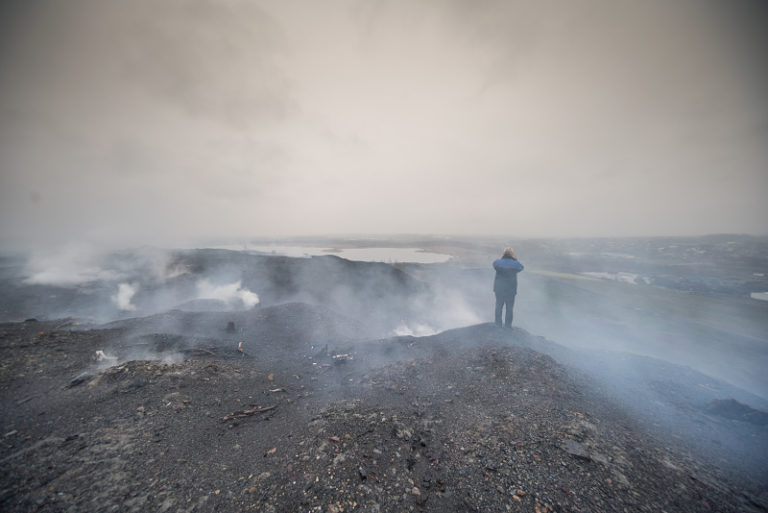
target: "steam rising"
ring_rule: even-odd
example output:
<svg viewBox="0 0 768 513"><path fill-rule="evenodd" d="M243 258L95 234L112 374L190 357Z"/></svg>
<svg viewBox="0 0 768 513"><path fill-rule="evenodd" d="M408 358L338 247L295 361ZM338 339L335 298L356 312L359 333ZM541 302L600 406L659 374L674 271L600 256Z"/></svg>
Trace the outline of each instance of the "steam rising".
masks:
<svg viewBox="0 0 768 513"><path fill-rule="evenodd" d="M38 285L59 285L66 286L102 280L114 279L116 275L114 271L102 269L102 263L103 253L98 252L94 247L86 244L70 244L49 250L42 250L32 253L26 264L27 283Z"/></svg>
<svg viewBox="0 0 768 513"><path fill-rule="evenodd" d="M427 336L436 334L438 331L432 327L425 324L415 323L412 325L408 325L403 321L393 332L395 336Z"/></svg>
<svg viewBox="0 0 768 513"><path fill-rule="evenodd" d="M146 325L174 310L166 327L192 346L202 337L222 341L230 319L239 331L277 325L293 335L328 317L327 339L336 331L374 336L422 336L492 320L490 247L503 248L494 241L462 245L452 262L431 267L364 264L327 256L294 260L232 252L170 251L142 246L158 242L184 248L203 240L337 233L513 234L518 237L671 235L728 232L765 234L768 215L768 143L767 2L758 0L736 2L583 0L578 2L356 0L332 2L212 1L96 1L36 2L7 0L0 5L0 248L41 248L25 263L22 280L3 261L0 312L8 320L81 316L94 323L135 319ZM705 297L653 285L651 273L660 255L630 267L640 250L605 249L618 259L605 266L545 265L553 253L544 248L537 258L515 245L528 269L521 276L514 324L566 345L595 351L622 350L694 367L768 398L765 304L745 304L765 294L764 280L738 298ZM100 365L140 358L181 358L180 354L145 351L118 354L104 346ZM261 315L267 307L284 307L305 325ZM749 271L763 272L765 250L744 253ZM118 247L141 246L132 251L107 251L82 242L99 240ZM675 274L695 267L685 257L676 263ZM620 383L625 370L616 365L614 380ZM349 248L347 255L362 255L367 249Z"/></svg>
<svg viewBox="0 0 768 513"><path fill-rule="evenodd" d="M25 265L26 283L37 285L73 286L101 281L121 280L131 278L140 273L147 279L154 282L161 283L180 277L190 272L189 267L183 262L175 260L171 251L152 247L144 247L122 252L111 251L94 245L82 243L71 243L33 251L31 251Z"/></svg>
<svg viewBox="0 0 768 513"><path fill-rule="evenodd" d="M252 308L259 303L259 298L257 294L243 287L241 281L222 285L215 285L207 279L202 279L197 282L198 299L213 299L222 301L234 307L239 307L247 309Z"/></svg>
<svg viewBox="0 0 768 513"><path fill-rule="evenodd" d="M169 251L153 248L105 252L91 246L70 244L53 251L37 251L25 262L13 259L23 271L22 283L29 289L0 305L6 319L79 317L94 322L109 322L139 312L145 316L177 309L186 312L230 312L288 303L321 305L349 320L365 337L426 336L449 329L486 322L491 318L493 305L491 261L496 254L485 254L468 267L457 259L472 254L466 245L446 264L395 264L353 262L329 254L298 259L225 250ZM766 398L768 387L763 366L766 356L764 302L752 300L754 304L742 304L743 300L768 289L760 259L765 252L758 239L705 239L674 244L664 240L566 241L529 242L521 246L524 263L533 265L521 275L514 324L570 347L594 350L623 350L693 367L708 374L728 381ZM697 285L716 287L716 294L703 298L662 288L676 279L684 290ZM718 296L743 281L743 297L734 303ZM227 319L213 326L201 326L206 336L218 337ZM537 265L565 272L536 272ZM717 267L703 268L719 253ZM677 262L697 262L696 267L680 267ZM681 269L702 274L680 277ZM0 271L9 277L13 266L4 266Z"/></svg>
<svg viewBox="0 0 768 513"><path fill-rule="evenodd" d="M95 363L94 367L98 372L130 361L141 360L154 360L169 364L178 363L184 361L184 356L180 353L173 351L167 351L159 352L150 350L132 349L133 350L123 352L119 355L115 354L107 353L103 350L96 350L94 356Z"/></svg>
<svg viewBox="0 0 768 513"><path fill-rule="evenodd" d="M113 301L121 311L136 311L136 306L131 303L132 299L139 288L136 284L120 283L118 287L118 292L111 298Z"/></svg>
<svg viewBox="0 0 768 513"><path fill-rule="evenodd" d="M285 358L323 346L325 355L375 366L394 358L412 358L419 344L406 338L394 352L379 353L381 338L437 336L470 346L488 335L502 343L521 334L478 324L491 321L493 305L491 262L504 243L449 243L442 240L431 245L454 255L450 262L438 264L359 262L328 255L298 258L219 249L165 251L148 248L107 252L72 245L56 254L38 254L29 261L17 297L28 300L15 314L22 319L43 313L51 318L81 314L109 322L104 332L116 334L94 356L96 370L138 359L180 361L186 358L253 355L267 339L278 344ZM768 389L764 368L767 354L765 304L759 300L747 305L749 292L768 290L764 269L768 239L730 236L687 240L675 245L663 240L630 239L521 241L515 246L527 268L521 275L514 324L534 335L524 337L527 346L586 372L629 411L675 430L689 428L666 390L693 390L692 407L705 398L736 399L757 408L765 408ZM0 267L0 278L13 287L11 268L24 265L20 259L4 258ZM696 374L690 367L743 388L738 389ZM10 312L9 302L0 295L0 313ZM688 291L701 286L710 292L699 295ZM340 377L332 372L326 377L332 386Z"/></svg>

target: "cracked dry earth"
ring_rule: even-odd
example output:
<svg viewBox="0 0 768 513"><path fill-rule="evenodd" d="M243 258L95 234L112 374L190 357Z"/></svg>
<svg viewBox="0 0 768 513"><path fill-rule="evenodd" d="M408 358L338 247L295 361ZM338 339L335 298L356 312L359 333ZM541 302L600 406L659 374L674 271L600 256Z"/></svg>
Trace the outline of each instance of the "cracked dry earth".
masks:
<svg viewBox="0 0 768 513"><path fill-rule="evenodd" d="M649 436L617 408L597 395L587 377L571 372L530 347L534 337L520 329L506 330L480 325L422 338L403 337L374 341L313 344L311 338L288 343L277 334L240 352L233 342L209 338L191 350L182 337L155 334L140 340L176 355L176 364L136 359L99 370L92 357L101 349L107 354L127 354L125 328L72 331L61 322L32 322L0 325L0 403L2 410L0 449L0 510L45 512L126 511L398 512L403 511L655 512L766 511L755 498L719 476L716 470ZM297 311L285 308L287 318Z"/></svg>

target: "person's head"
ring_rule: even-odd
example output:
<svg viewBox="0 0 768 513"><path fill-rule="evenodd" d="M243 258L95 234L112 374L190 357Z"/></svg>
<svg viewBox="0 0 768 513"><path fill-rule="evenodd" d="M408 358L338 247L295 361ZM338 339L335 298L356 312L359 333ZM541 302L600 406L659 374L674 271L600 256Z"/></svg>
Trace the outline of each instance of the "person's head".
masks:
<svg viewBox="0 0 768 513"><path fill-rule="evenodd" d="M503 253L503 257L514 258L516 258L513 248L509 247L505 248Z"/></svg>

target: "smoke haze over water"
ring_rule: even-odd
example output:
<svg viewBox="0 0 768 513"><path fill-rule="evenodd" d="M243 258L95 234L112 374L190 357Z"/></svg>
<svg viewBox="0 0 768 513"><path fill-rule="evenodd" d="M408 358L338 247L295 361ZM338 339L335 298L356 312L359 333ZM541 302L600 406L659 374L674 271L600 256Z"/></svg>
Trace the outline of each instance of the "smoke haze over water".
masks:
<svg viewBox="0 0 768 513"><path fill-rule="evenodd" d="M111 2L77 0L65 2L5 1L0 9L0 241L4 249L75 241L106 242L125 247L147 242L173 246L207 237L277 236L331 233L442 233L568 236L697 234L724 232L765 233L768 181L768 73L764 64L768 7L761 1L540 2L490 1L480 3L379 1L288 2L228 1Z"/></svg>

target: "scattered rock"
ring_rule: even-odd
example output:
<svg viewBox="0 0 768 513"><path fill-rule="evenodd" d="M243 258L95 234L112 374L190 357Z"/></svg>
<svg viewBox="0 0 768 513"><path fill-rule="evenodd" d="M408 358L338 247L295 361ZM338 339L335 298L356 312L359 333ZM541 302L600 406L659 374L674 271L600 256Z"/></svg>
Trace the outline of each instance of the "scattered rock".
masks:
<svg viewBox="0 0 768 513"><path fill-rule="evenodd" d="M79 374L73 378L68 382L67 388L72 388L87 382L91 380L94 376L90 371L84 371Z"/></svg>
<svg viewBox="0 0 768 513"><path fill-rule="evenodd" d="M516 510L549 513L553 511L675 511L691 513L710 507L720 512L759 511L759 493L748 495L667 439L663 444L641 431L579 375L573 375L551 358L524 346L531 342L521 329L502 335L483 327L422 338L388 339L328 352L322 361L331 363L332 355L356 355L343 365L314 365L317 344L293 347L294 357L285 358L285 340L260 338L258 358L242 358L232 339L203 341L210 351L184 353L186 360L174 363L131 360L98 374L99 386L90 374L77 375L67 389L59 384L93 363L90 356L108 340L136 341L120 331L45 332L46 344L14 342L21 339L37 341L41 325L25 336L18 325L0 327L5 370L0 375L0 395L11 407L4 411L0 483L0 510L83 511L287 511L330 512L420 511L431 512ZM158 333L138 341L180 350L186 340ZM50 358L51 348L66 342L69 358ZM290 376L289 382L265 386L265 377ZM37 398L13 407L19 396ZM224 317L212 325L221 333Z"/></svg>
<svg viewBox="0 0 768 513"><path fill-rule="evenodd" d="M570 439L565 439L561 447L564 451L573 456L580 459L586 460L590 460L592 459L589 454L589 451L580 443L574 440Z"/></svg>

